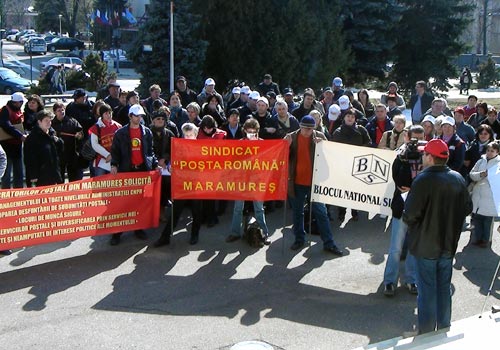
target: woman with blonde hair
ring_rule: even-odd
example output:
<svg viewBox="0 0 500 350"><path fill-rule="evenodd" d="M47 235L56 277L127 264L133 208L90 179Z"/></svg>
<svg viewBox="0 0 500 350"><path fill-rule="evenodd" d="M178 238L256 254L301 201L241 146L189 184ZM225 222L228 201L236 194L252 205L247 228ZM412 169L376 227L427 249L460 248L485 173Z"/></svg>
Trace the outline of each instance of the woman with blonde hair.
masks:
<svg viewBox="0 0 500 350"><path fill-rule="evenodd" d="M407 132L405 129L406 119L404 115L397 115L393 117L394 128L391 130L385 131L382 136L381 140L378 145L378 148L394 150L400 147L404 142Z"/></svg>

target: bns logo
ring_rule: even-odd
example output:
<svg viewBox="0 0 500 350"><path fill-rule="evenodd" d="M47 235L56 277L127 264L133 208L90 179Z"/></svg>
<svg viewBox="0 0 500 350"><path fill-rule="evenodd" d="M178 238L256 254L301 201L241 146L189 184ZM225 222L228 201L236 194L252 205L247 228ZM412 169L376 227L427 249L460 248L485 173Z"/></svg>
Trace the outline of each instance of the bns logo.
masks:
<svg viewBox="0 0 500 350"><path fill-rule="evenodd" d="M374 184L387 183L389 179L390 169L390 163L374 155L362 155L354 158L353 162L352 175L358 179L369 185Z"/></svg>

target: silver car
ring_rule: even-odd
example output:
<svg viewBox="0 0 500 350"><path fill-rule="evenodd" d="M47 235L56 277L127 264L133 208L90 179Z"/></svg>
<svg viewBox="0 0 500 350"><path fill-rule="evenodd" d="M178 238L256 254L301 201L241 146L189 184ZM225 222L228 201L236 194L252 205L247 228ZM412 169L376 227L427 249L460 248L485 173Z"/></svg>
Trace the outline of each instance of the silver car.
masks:
<svg viewBox="0 0 500 350"><path fill-rule="evenodd" d="M33 37L31 38L25 42L24 47L24 52L28 54L43 54L45 55L47 51L47 45L44 39L40 37Z"/></svg>

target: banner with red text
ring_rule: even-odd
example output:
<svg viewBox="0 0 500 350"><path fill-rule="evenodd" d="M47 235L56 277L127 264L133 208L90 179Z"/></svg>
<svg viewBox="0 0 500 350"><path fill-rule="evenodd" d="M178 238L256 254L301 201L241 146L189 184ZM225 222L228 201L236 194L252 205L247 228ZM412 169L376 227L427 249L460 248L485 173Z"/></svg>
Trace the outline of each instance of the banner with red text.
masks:
<svg viewBox="0 0 500 350"><path fill-rule="evenodd" d="M139 229L145 229L158 226L159 216L161 177L158 171L137 173L123 173L115 175L106 175L80 181L51 186L5 190L0 190L0 251L3 250L72 239L83 237L129 231Z"/></svg>
<svg viewBox="0 0 500 350"><path fill-rule="evenodd" d="M172 154L171 158L172 170L172 199L213 199L236 200L285 200L287 195L288 159L289 144L284 140L204 140L172 139Z"/></svg>

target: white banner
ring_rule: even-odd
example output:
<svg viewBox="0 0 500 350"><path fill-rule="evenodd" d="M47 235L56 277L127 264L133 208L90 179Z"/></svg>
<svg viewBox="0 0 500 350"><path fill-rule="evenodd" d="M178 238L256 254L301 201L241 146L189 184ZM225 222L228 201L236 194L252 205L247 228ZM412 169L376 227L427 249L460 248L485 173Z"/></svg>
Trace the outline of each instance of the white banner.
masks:
<svg viewBox="0 0 500 350"><path fill-rule="evenodd" d="M394 183L392 179L392 163L396 156L395 151L336 143L323 141L317 144L314 162L314 168L311 192L311 197L313 201L325 203L368 212L375 214L393 215L390 207L394 191Z"/></svg>
<svg viewBox="0 0 500 350"><path fill-rule="evenodd" d="M492 167L488 168L488 181L490 185L491 190L493 194L493 198L494 202L497 212L497 216L500 216L500 167Z"/></svg>

